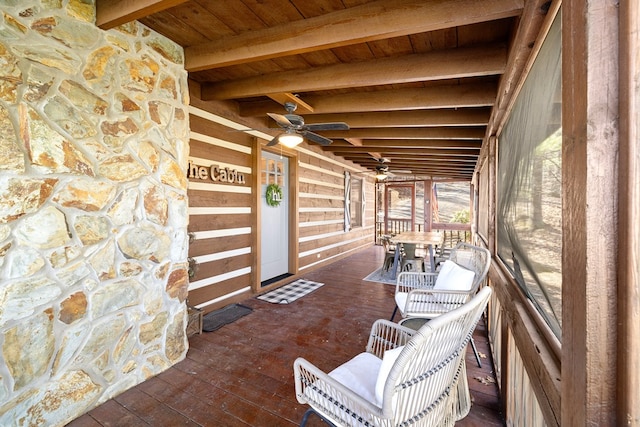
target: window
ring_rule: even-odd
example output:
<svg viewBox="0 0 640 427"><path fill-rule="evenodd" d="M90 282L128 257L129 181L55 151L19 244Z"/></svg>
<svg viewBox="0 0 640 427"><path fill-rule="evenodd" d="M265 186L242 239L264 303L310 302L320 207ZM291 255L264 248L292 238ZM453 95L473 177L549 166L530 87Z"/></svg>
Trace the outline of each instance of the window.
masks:
<svg viewBox="0 0 640 427"><path fill-rule="evenodd" d="M561 156L562 140L561 117L561 21L559 13L549 32L518 96L508 120L498 138L498 193L497 220L498 254L520 286L557 337L561 337L562 245L561 212Z"/></svg>
<svg viewBox="0 0 640 427"><path fill-rule="evenodd" d="M385 234L398 234L407 231L420 231L415 229L415 208L414 203L415 187L413 183L386 183L386 221Z"/></svg>
<svg viewBox="0 0 640 427"><path fill-rule="evenodd" d="M363 224L363 211L364 205L363 194L363 179L359 178L351 177L350 196L350 222L351 228L356 227L361 227Z"/></svg>
<svg viewBox="0 0 640 427"><path fill-rule="evenodd" d="M470 220L470 186L469 182L441 182L433 184L432 197L432 216L434 224L469 224Z"/></svg>
<svg viewBox="0 0 640 427"><path fill-rule="evenodd" d="M281 160L268 159L263 156L261 160L262 161L262 165L261 184L264 185L272 184L276 184L280 186L284 186L284 162Z"/></svg>

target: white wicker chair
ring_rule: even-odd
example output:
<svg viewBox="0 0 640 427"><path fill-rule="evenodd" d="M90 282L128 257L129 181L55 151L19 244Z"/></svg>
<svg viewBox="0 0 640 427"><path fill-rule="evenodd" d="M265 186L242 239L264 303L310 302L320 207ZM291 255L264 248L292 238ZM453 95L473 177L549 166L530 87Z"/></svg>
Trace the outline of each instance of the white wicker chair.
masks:
<svg viewBox="0 0 640 427"><path fill-rule="evenodd" d="M401 272L397 277L395 293L396 306L390 320L394 318L398 309L403 317L416 317L432 319L465 303L477 292L480 285L486 277L491 263L491 256L487 249L466 243L459 243L452 250L448 260L465 269L474 273L472 280L468 285L453 283L448 283L438 288L438 278L441 272ZM454 277L448 276L455 281L459 276Z"/></svg>
<svg viewBox="0 0 640 427"><path fill-rule="evenodd" d="M459 396L469 405L468 389L459 386L460 377L466 374L464 359L466 347L491 294L491 289L487 286L466 304L425 324L417 331L389 321L381 319L374 323L365 352L327 374L303 358L298 358L294 363L295 388L297 401L310 406L299 426L304 426L310 414L315 412L326 422L336 426L453 426L456 421L468 413L468 407L460 408L458 392L465 392L468 396Z"/></svg>
<svg viewBox="0 0 640 427"><path fill-rule="evenodd" d="M486 278L491 262L490 252L485 248L461 242L452 249L448 261L443 264L439 272L403 272L398 275L396 283L395 296L396 306L389 320L393 320L398 309L404 319L413 318L433 319L458 307L467 302L471 297L477 293L479 287ZM473 340L472 344L478 365L481 366L481 362Z"/></svg>

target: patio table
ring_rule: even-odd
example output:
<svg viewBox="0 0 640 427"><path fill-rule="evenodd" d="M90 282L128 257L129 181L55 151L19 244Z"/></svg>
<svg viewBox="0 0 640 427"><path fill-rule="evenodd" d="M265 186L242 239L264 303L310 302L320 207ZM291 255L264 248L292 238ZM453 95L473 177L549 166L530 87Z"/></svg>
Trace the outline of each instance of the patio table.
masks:
<svg viewBox="0 0 640 427"><path fill-rule="evenodd" d="M394 236L389 240L393 243L399 246L401 244L419 244L424 245L427 247L429 254L431 272L435 272L435 263L433 250L433 246L441 244L443 240L443 233L433 231L431 232L404 232ZM395 279L396 277L399 260L399 250L396 250L394 260L392 278Z"/></svg>

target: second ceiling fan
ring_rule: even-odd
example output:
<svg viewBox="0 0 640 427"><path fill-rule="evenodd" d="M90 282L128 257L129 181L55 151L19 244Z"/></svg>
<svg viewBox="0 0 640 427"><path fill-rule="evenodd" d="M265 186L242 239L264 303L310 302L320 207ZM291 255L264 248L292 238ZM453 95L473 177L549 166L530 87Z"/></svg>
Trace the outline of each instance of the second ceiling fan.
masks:
<svg viewBox="0 0 640 427"><path fill-rule="evenodd" d="M286 102L284 106L288 113L284 115L273 113L267 113L285 132L273 138L266 146L271 146L275 145L279 142L288 147L293 147L300 143L304 138L324 146L331 144L332 140L313 132L327 130L348 130L349 126L343 122L320 123L314 124L305 124L304 120L301 116L294 114L298 104L291 102Z"/></svg>

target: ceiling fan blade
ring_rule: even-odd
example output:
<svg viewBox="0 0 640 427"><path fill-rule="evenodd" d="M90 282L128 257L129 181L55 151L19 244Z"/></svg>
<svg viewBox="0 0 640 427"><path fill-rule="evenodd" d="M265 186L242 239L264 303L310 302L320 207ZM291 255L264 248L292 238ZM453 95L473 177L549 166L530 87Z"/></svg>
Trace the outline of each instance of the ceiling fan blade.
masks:
<svg viewBox="0 0 640 427"><path fill-rule="evenodd" d="M278 142L279 135L275 137L265 146L272 146L276 145L279 141Z"/></svg>
<svg viewBox="0 0 640 427"><path fill-rule="evenodd" d="M301 131L299 133L309 140L324 146L328 145L332 143L332 140L328 138L322 136L308 131Z"/></svg>
<svg viewBox="0 0 640 427"><path fill-rule="evenodd" d="M391 162L391 160L387 158L383 157L382 157L378 154L374 155L374 154L369 153L371 159L377 162L381 165Z"/></svg>
<svg viewBox="0 0 640 427"><path fill-rule="evenodd" d="M332 130L349 130L349 126L343 122L332 122L330 123L308 124L303 127L307 130L313 131Z"/></svg>
<svg viewBox="0 0 640 427"><path fill-rule="evenodd" d="M293 125L286 116L274 113L267 113L267 115L273 119L279 125L284 128L287 128L293 126Z"/></svg>

